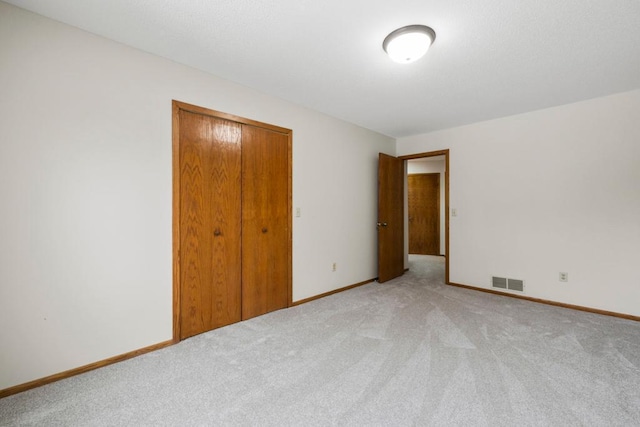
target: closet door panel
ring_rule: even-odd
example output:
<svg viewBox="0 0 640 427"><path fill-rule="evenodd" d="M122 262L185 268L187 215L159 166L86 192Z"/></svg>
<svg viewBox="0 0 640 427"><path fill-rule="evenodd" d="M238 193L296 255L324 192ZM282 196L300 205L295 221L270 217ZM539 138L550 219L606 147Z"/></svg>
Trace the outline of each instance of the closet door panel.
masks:
<svg viewBox="0 0 640 427"><path fill-rule="evenodd" d="M181 295L180 302L181 324L180 333L181 339L241 320L241 125L230 121L182 110L179 117L180 157L180 253Z"/></svg>
<svg viewBox="0 0 640 427"><path fill-rule="evenodd" d="M242 313L243 320L272 311L287 307L289 300L289 210L289 139L287 135L262 128L244 125L242 129Z"/></svg>

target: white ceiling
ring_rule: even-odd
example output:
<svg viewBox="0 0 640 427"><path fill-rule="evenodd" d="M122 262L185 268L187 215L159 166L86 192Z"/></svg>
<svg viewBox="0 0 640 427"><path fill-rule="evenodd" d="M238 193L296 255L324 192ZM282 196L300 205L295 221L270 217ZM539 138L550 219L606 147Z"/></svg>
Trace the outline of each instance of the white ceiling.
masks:
<svg viewBox="0 0 640 427"><path fill-rule="evenodd" d="M12 4L160 56L171 59L396 138L640 88L640 0L312 0L108 0L8 0ZM396 28L412 24L430 25L437 33L436 41L425 57L410 65L393 64L380 47L385 36Z"/></svg>

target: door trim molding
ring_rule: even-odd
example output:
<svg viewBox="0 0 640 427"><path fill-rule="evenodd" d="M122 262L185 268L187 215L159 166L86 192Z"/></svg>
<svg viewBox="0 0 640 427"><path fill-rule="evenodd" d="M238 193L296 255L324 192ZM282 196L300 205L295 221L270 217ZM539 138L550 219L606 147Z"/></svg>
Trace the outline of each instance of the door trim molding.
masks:
<svg viewBox="0 0 640 427"><path fill-rule="evenodd" d="M180 281L180 201L181 194L180 169L180 140L179 117L180 111L184 111L218 118L242 124L270 130L274 132L281 133L288 137L287 173L288 177L287 190L287 222L288 226L287 249L287 292L288 296L287 307L292 307L292 137L293 131L289 129L214 110L185 103L180 101L172 100L172 244L173 272L172 276L173 288L173 344L180 341L181 324L180 301L181 296Z"/></svg>
<svg viewBox="0 0 640 427"><path fill-rule="evenodd" d="M401 156L397 157L405 161L407 160L432 157L441 156L445 155L445 233L445 283L449 284L450 257L449 232L450 225L449 198L450 178L449 180L450 173L449 158L450 150L448 149L435 151L427 152Z"/></svg>

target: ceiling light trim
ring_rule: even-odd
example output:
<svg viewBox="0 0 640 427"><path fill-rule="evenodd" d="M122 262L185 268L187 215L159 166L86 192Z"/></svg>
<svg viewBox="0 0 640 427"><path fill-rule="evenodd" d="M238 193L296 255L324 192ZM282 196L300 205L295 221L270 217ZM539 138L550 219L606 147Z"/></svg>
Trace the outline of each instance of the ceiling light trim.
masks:
<svg viewBox="0 0 640 427"><path fill-rule="evenodd" d="M395 62L402 63L408 63L416 61L424 55L436 39L436 33L432 28L425 25L415 24L417 25L410 25L396 29L386 36L382 45L383 49ZM392 42L396 41L396 42L404 36L415 35L419 34L426 35L429 39L428 45L416 46L417 50L416 52L411 52L408 56L406 55L399 56L393 49L389 49Z"/></svg>

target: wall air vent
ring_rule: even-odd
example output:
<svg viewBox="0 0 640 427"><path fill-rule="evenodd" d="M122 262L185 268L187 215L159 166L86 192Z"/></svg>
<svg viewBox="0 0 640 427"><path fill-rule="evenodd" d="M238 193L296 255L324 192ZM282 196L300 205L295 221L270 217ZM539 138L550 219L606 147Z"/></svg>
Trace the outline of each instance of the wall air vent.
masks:
<svg viewBox="0 0 640 427"><path fill-rule="evenodd" d="M522 280L514 279L508 279L507 282L507 287L509 290L513 290L522 292L524 289L524 284Z"/></svg>
<svg viewBox="0 0 640 427"><path fill-rule="evenodd" d="M522 292L524 291L524 284L523 280L515 279L500 277L492 276L492 288L504 289Z"/></svg>
<svg viewBox="0 0 640 427"><path fill-rule="evenodd" d="M492 287L496 288L507 289L507 279L505 278L492 276Z"/></svg>

